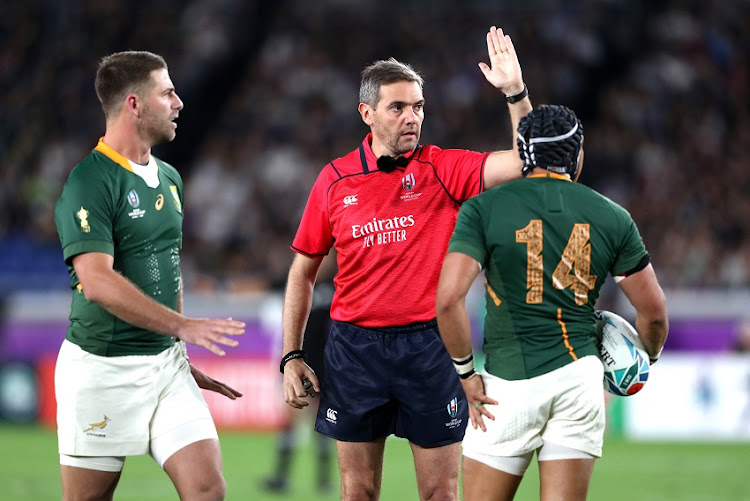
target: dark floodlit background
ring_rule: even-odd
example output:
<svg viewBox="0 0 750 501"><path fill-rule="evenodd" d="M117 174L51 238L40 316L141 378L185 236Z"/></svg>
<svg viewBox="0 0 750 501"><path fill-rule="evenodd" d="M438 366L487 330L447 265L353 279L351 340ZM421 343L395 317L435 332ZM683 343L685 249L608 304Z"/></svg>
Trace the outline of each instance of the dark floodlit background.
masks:
<svg viewBox="0 0 750 501"><path fill-rule="evenodd" d="M0 395L0 420L55 423L49 407L49 371L64 333L69 298L68 281L54 224L53 208L71 168L91 150L104 131L104 119L92 85L99 58L110 53L130 49L155 51L165 57L178 93L185 103L175 141L155 148L153 153L176 166L185 181L185 219L182 263L190 314L232 314L253 321L253 337L242 341L248 348L234 359L238 367L264 360L248 378L265 381L261 400L280 401L274 367L278 354L279 293L293 255L289 248L314 179L327 162L355 148L367 131L356 110L360 69L375 60L393 56L414 66L425 77L426 117L421 142L477 150L510 149L509 117L503 97L485 81L476 63L487 60L485 33L493 23L513 38L533 104L560 103L575 109L585 127L585 167L581 180L628 208L638 225L668 298L672 327L663 366L656 366L648 388L619 407L623 435L627 438L750 441L748 421L750 360L732 353L750 349L750 170L747 158L750 151L750 3L746 1L504 0L425 1L361 0L205 0L99 1L11 0L0 3L0 288L0 380L17 384ZM284 417L275 402L260 421L248 414L224 423L231 428L273 430ZM633 315L615 287L607 287L598 306ZM665 405L673 411L661 425L654 417L660 379L673 396ZM473 299L478 319L482 305L480 292ZM717 417L733 415L731 424Z"/></svg>

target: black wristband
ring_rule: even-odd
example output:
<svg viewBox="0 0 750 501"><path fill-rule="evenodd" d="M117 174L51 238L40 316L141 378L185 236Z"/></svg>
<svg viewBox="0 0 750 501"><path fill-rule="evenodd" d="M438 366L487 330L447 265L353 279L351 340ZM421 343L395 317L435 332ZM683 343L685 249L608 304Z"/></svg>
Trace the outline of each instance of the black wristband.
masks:
<svg viewBox="0 0 750 501"><path fill-rule="evenodd" d="M506 101L511 104L515 103L522 100L523 99L528 96L528 89L525 83L524 82L524 87L522 91L519 93L515 95L509 96L506 95Z"/></svg>
<svg viewBox="0 0 750 501"><path fill-rule="evenodd" d="M463 380L469 379L477 374L476 370L473 368L468 372L463 374L459 374L459 378Z"/></svg>
<svg viewBox="0 0 750 501"><path fill-rule="evenodd" d="M285 355L281 360L280 365L280 371L283 375L285 366L289 361L294 359L301 358L306 362L306 352L303 350L292 350Z"/></svg>

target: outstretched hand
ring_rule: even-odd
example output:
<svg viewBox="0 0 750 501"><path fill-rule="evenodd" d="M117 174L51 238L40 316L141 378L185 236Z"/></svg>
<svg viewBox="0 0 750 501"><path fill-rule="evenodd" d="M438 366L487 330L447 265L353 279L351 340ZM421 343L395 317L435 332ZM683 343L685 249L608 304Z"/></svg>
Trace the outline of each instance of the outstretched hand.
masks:
<svg viewBox="0 0 750 501"><path fill-rule="evenodd" d="M245 330L245 323L233 320L230 318L225 319L205 318L185 318L177 333L177 337L188 343L204 347L218 356L222 356L226 353L216 344L219 344L231 347L236 347L239 342L226 336L236 336L244 334Z"/></svg>
<svg viewBox="0 0 750 501"><path fill-rule="evenodd" d="M513 44L509 36L504 34L502 30L492 26L486 36L490 65L483 62L478 63L480 69L489 83L506 95L510 96L522 93L524 86L520 64Z"/></svg>
<svg viewBox="0 0 750 501"><path fill-rule="evenodd" d="M242 396L242 393L234 389L226 384L216 380L208 376L191 364L190 365L191 374L200 388L216 392L221 394L232 400Z"/></svg>
<svg viewBox="0 0 750 501"><path fill-rule="evenodd" d="M486 395L483 381L481 376L478 374L468 379L462 379L461 383L467 398L467 402L469 406L469 413L471 424L475 430L478 426L481 430L486 432L486 427L483 420L483 416L491 420L495 419L494 415L488 411L485 405L497 405L497 401L491 398Z"/></svg>

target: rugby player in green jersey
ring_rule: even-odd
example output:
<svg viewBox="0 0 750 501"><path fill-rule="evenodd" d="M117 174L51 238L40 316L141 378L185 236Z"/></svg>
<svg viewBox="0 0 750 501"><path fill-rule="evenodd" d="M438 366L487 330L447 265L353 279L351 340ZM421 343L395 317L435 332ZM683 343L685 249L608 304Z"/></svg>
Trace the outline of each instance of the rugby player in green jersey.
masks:
<svg viewBox="0 0 750 501"><path fill-rule="evenodd" d="M170 79L164 58L151 53L130 51L113 54L101 60L94 84L106 118L106 132L94 150L73 169L55 208L55 218L73 290L69 327L56 363L55 384L63 500L111 500L127 456L149 453L168 474L182 500L223 500L226 488L221 468L221 454L215 426L199 387L215 391L234 399L242 394L196 369L187 359L185 342L202 346L219 356L225 353L218 345L237 346L237 341L229 337L244 334L244 323L227 319L190 318L182 315L182 287L179 254L182 245L183 185L176 169L151 155L151 146L174 140L178 113L184 107Z"/></svg>
<svg viewBox="0 0 750 501"><path fill-rule="evenodd" d="M518 147L524 163L524 178L496 187L463 203L439 279L436 308L440 333L458 371L468 400L472 426L468 427L463 443L463 473L464 501L512 500L535 451L539 462L542 501L586 499L595 459L601 456L605 419L602 364L598 355L593 309L606 276L610 272L637 312L636 327L652 362L657 359L669 332L665 299L636 226L627 210L591 189L576 183L583 163L583 127L574 113L564 106L545 105L522 118L518 127ZM470 327L464 300L471 284L483 269L486 280L486 310L483 350L486 356L485 371L478 378L473 363Z"/></svg>

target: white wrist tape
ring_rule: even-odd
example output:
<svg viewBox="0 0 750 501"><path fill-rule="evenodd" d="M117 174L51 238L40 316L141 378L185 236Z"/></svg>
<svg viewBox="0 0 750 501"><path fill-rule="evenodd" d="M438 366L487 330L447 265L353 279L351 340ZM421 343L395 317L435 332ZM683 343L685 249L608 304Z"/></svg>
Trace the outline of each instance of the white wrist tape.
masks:
<svg viewBox="0 0 750 501"><path fill-rule="evenodd" d="M454 367L458 374L461 379L467 379L471 377L476 373L474 361L473 353L463 358L452 358L453 363Z"/></svg>

